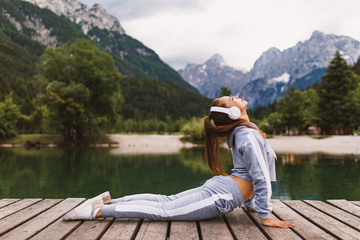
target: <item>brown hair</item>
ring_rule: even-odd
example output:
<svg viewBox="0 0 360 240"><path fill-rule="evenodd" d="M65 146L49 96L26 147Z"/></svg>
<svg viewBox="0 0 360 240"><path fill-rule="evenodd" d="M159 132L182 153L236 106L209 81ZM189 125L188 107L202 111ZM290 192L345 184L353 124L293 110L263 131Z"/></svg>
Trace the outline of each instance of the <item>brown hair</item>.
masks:
<svg viewBox="0 0 360 240"><path fill-rule="evenodd" d="M262 135L265 139L264 133L257 129L253 126L248 121L244 119L240 119L234 120L230 119L227 114L223 113L215 112L211 112L209 116L205 117L204 122L205 133L206 147L206 159L210 168L215 174L220 175L227 175L222 168L218 149L219 149L220 138L226 137L231 134L234 129L239 126L246 126L258 130ZM215 99L212 103L212 106L226 107L224 103L220 103L219 99ZM213 125L212 120L214 123Z"/></svg>

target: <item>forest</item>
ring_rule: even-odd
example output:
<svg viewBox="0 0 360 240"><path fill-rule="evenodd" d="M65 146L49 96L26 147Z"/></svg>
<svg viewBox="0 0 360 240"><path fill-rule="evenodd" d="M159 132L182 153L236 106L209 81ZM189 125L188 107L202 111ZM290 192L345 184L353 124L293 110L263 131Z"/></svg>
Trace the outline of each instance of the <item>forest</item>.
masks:
<svg viewBox="0 0 360 240"><path fill-rule="evenodd" d="M201 116L205 114L210 102L210 100L173 83L150 79L130 78L124 78L115 65L112 56L108 53L101 50L89 40L83 39L77 39L72 45L64 44L58 47L48 47L36 65L36 73L30 81L22 83L27 88L17 89L19 83L9 87L10 93L4 96L0 103L0 137L5 138L13 136L17 133L58 133L63 135L67 141L81 141L84 135L96 135L114 132L178 132L187 120L194 116Z"/></svg>

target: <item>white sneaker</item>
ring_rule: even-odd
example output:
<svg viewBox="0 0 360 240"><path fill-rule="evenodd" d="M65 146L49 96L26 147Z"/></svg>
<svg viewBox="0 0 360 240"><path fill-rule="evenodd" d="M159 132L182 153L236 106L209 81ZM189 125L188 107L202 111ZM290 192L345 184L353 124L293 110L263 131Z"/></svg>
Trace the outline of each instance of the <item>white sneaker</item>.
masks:
<svg viewBox="0 0 360 240"><path fill-rule="evenodd" d="M63 218L63 220L90 220L95 218L93 217L92 217L94 210L100 208L105 204L109 204L112 202L111 197L108 191L107 191L93 198L87 200L83 203L77 207L66 214Z"/></svg>
<svg viewBox="0 0 360 240"><path fill-rule="evenodd" d="M103 204L111 204L112 202L112 200L109 192L107 191L103 193L95 197L87 200L85 202L78 206L78 207L82 207L86 205L87 205L91 204L90 205L94 202L101 199L103 202Z"/></svg>
<svg viewBox="0 0 360 240"><path fill-rule="evenodd" d="M98 200L92 202L91 204L81 205L72 210L66 214L63 218L63 220L67 221L68 220L90 220L95 219L96 214L94 214L94 211L101 208L104 204L102 199L98 199Z"/></svg>

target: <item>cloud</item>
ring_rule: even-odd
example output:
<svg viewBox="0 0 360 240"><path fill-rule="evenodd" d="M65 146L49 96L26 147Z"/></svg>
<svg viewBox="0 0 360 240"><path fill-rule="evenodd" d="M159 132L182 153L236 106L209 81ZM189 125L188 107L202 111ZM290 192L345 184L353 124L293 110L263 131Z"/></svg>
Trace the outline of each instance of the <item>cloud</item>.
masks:
<svg viewBox="0 0 360 240"><path fill-rule="evenodd" d="M249 70L261 53L272 47L276 47L282 50L294 46L297 42L309 39L313 31L318 30L328 34L347 35L360 40L360 34L358 30L360 1L356 0L271 0L255 0L249 1L239 0L130 0L119 1L115 0L104 0L100 3L108 12L117 17L127 33L140 41L157 52L164 61L176 69L184 67L186 63L203 63L215 53L219 53L232 66L245 68ZM96 2L92 0L81 1L90 5Z"/></svg>
<svg viewBox="0 0 360 240"><path fill-rule="evenodd" d="M140 18L146 18L155 15L161 14L165 12L172 12L176 11L183 12L189 12L203 9L206 5L208 1L204 0L146 0L124 0L120 1L114 0L103 0L100 4L113 14L117 15L121 20L130 20ZM91 5L100 1L96 0L85 0L84 3Z"/></svg>

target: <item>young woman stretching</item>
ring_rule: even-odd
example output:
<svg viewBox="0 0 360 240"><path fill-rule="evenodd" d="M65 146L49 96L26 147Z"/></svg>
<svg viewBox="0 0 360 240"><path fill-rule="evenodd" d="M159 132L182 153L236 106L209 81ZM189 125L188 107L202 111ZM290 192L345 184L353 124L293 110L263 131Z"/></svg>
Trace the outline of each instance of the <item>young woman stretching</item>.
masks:
<svg viewBox="0 0 360 240"><path fill-rule="evenodd" d="M209 167L217 176L207 180L203 186L182 192L178 194L169 196L154 194L140 194L127 196L112 200L109 193L107 192L88 200L64 216L64 220L83 220L107 217L126 218L142 218L159 221L176 220L202 220L225 214L240 206L244 205L248 210L257 211L262 224L268 226L287 228L294 226L289 223L267 217L272 210L270 199L272 193L271 181L275 181L275 153L265 140L264 135L255 124L251 123L246 112L247 102L237 97L226 96L214 100L209 115L204 120L206 143L206 157ZM219 144L218 139L222 137L227 137L227 144L232 150L234 169L229 177L221 167L218 151Z"/></svg>

